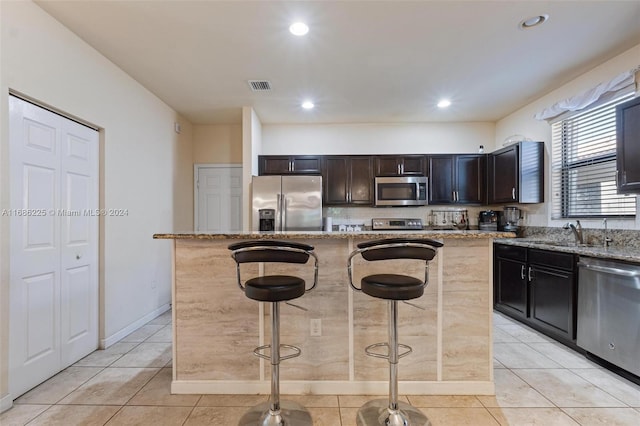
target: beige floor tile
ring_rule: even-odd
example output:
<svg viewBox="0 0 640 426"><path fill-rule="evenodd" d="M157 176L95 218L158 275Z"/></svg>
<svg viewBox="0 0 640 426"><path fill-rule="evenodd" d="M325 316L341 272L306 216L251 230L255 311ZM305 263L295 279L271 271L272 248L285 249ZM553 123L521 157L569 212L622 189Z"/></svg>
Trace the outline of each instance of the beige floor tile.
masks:
<svg viewBox="0 0 640 426"><path fill-rule="evenodd" d="M160 407L138 406L124 406L105 426L141 426L156 425L169 426L174 425L179 426L183 425L193 408L189 407Z"/></svg>
<svg viewBox="0 0 640 426"><path fill-rule="evenodd" d="M583 355L561 344L554 342L549 342L545 343L529 343L528 345L536 351L551 359L564 368L598 368L597 364L590 361Z"/></svg>
<svg viewBox="0 0 640 426"><path fill-rule="evenodd" d="M572 369L571 371L584 379L597 386L609 394L632 407L640 407L640 386L625 379L607 370L601 369Z"/></svg>
<svg viewBox="0 0 640 426"><path fill-rule="evenodd" d="M599 426L603 425L612 426L614 425L619 426L640 425L640 412L630 408L564 408L563 410L580 424L584 426Z"/></svg>
<svg viewBox="0 0 640 426"><path fill-rule="evenodd" d="M349 408L347 407L355 408L359 408L367 402L371 400L378 399L385 399L389 398L385 395L340 395L338 396L340 407L341 407ZM406 396L399 396L398 400L402 402L409 403L409 401Z"/></svg>
<svg viewBox="0 0 640 426"><path fill-rule="evenodd" d="M308 408L315 407L328 408L339 407L338 401L338 397L335 395L283 395L280 397L284 400L290 400L296 402L301 405Z"/></svg>
<svg viewBox="0 0 640 426"><path fill-rule="evenodd" d="M494 375L496 390L496 396L487 396L481 395L477 396L478 400L486 407L551 407L554 405L537 391L511 371L506 369L499 369L494 371Z"/></svg>
<svg viewBox="0 0 640 426"><path fill-rule="evenodd" d="M154 319L148 322L147 324L152 325L166 325L171 323L172 319L172 311L168 310Z"/></svg>
<svg viewBox="0 0 640 426"><path fill-rule="evenodd" d="M15 405L10 409L0 414L0 425L5 426L23 426L49 408L51 405Z"/></svg>
<svg viewBox="0 0 640 426"><path fill-rule="evenodd" d="M308 407L308 411L310 412L313 422L313 426L337 426L341 424L340 411L339 407Z"/></svg>
<svg viewBox="0 0 640 426"><path fill-rule="evenodd" d="M80 406L74 405L54 405L35 419L28 426L67 426L71 425L75 426L104 425L121 408L118 406L100 406L84 405Z"/></svg>
<svg viewBox="0 0 640 426"><path fill-rule="evenodd" d="M101 367L76 367L72 366L67 368L23 395L14 402L17 404L54 404L62 399L103 370Z"/></svg>
<svg viewBox="0 0 640 426"><path fill-rule="evenodd" d="M345 408L340 408L340 412L341 426L356 426L356 419L358 408L348 407L343 407Z"/></svg>
<svg viewBox="0 0 640 426"><path fill-rule="evenodd" d="M493 342L496 343L513 343L520 342L516 337L497 327L494 327L493 334Z"/></svg>
<svg viewBox="0 0 640 426"><path fill-rule="evenodd" d="M558 363L534 350L528 345L524 343L494 343L494 357L502 364L506 367L511 369L518 368L558 368L562 367Z"/></svg>
<svg viewBox="0 0 640 426"><path fill-rule="evenodd" d="M114 405L123 405L133 396L154 376L158 373L159 369L153 368L118 368L110 367L101 372L63 399L60 403L65 404Z"/></svg>
<svg viewBox="0 0 640 426"><path fill-rule="evenodd" d="M494 358L493 361L493 365L494 369L498 368L502 369L507 368L504 365Z"/></svg>
<svg viewBox="0 0 640 426"><path fill-rule="evenodd" d="M517 375L559 407L617 407L624 406L625 404L572 372L564 369L526 369L513 371Z"/></svg>
<svg viewBox="0 0 640 426"><path fill-rule="evenodd" d="M134 342L119 342L103 350L97 350L88 355L74 364L74 366L84 366L107 367L137 346L140 343Z"/></svg>
<svg viewBox="0 0 640 426"><path fill-rule="evenodd" d="M455 395L410 395L406 397L409 399L411 405L415 407L447 408L460 407L483 407L482 403L475 396Z"/></svg>
<svg viewBox="0 0 640 426"><path fill-rule="evenodd" d="M148 343L154 342L159 343L172 343L172 325L167 325L161 329L157 332L144 341Z"/></svg>
<svg viewBox="0 0 640 426"><path fill-rule="evenodd" d="M560 426L579 425L575 421L561 410L557 408L488 408L489 412L497 419L500 425L507 426L511 425L524 426L532 425L549 426Z"/></svg>
<svg viewBox="0 0 640 426"><path fill-rule="evenodd" d="M159 324L148 324L141 327L120 340L120 342L142 342L160 330L165 327L165 325Z"/></svg>
<svg viewBox="0 0 640 426"><path fill-rule="evenodd" d="M195 407L184 424L184 426L199 426L222 425L237 425L242 416L246 412L246 407Z"/></svg>
<svg viewBox="0 0 640 426"><path fill-rule="evenodd" d="M201 399L198 401L197 406L220 407L250 407L269 400L269 395L203 395Z"/></svg>
<svg viewBox="0 0 640 426"><path fill-rule="evenodd" d="M497 426L498 423L486 408L422 408L421 410L428 418L432 426Z"/></svg>
<svg viewBox="0 0 640 426"><path fill-rule="evenodd" d="M496 329L503 331L515 337L522 342L526 343L547 342L553 342L554 340L528 327L518 323L513 322L509 324L496 325Z"/></svg>
<svg viewBox="0 0 640 426"><path fill-rule="evenodd" d="M172 370L169 368L162 368L160 372L149 381L126 405L136 405L141 406L145 405L168 406L183 406L194 407L202 395L178 394L171 394L170 389L172 377Z"/></svg>
<svg viewBox="0 0 640 426"><path fill-rule="evenodd" d="M132 350L113 363L111 367L163 367L172 359L172 347L171 343L152 343L142 342Z"/></svg>

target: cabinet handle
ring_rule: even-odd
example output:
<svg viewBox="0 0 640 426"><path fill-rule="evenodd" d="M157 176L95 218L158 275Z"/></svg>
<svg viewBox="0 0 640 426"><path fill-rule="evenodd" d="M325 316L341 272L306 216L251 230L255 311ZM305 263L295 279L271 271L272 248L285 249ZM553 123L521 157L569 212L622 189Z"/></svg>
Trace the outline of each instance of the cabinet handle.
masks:
<svg viewBox="0 0 640 426"><path fill-rule="evenodd" d="M533 278L533 276L532 272L533 272L531 267L529 267L528 270L528 281L531 282Z"/></svg>
<svg viewBox="0 0 640 426"><path fill-rule="evenodd" d="M521 265L521 278L523 281L526 277L525 276L525 265Z"/></svg>
<svg viewBox="0 0 640 426"><path fill-rule="evenodd" d="M516 191L515 187L513 188L512 189L512 199L515 200L516 200Z"/></svg>
<svg viewBox="0 0 640 426"><path fill-rule="evenodd" d="M455 191L456 197L456 202L459 202L459 192L457 191Z"/></svg>
<svg viewBox="0 0 640 426"><path fill-rule="evenodd" d="M456 200L456 192L454 191L452 191L452 199L454 203Z"/></svg>
<svg viewBox="0 0 640 426"><path fill-rule="evenodd" d="M289 171L292 172L293 170L293 161L289 161Z"/></svg>

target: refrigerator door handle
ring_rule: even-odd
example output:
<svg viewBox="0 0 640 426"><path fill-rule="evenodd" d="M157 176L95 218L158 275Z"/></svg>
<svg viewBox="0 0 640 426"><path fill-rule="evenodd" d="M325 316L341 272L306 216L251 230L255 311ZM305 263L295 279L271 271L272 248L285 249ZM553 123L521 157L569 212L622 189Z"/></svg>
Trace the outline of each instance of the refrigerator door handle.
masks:
<svg viewBox="0 0 640 426"><path fill-rule="evenodd" d="M281 231L286 231L287 229L287 200L285 196L283 194L282 199L282 222Z"/></svg>
<svg viewBox="0 0 640 426"><path fill-rule="evenodd" d="M276 215L275 231L281 231L282 229L282 207L281 209L282 201L282 194L278 193L276 195Z"/></svg>

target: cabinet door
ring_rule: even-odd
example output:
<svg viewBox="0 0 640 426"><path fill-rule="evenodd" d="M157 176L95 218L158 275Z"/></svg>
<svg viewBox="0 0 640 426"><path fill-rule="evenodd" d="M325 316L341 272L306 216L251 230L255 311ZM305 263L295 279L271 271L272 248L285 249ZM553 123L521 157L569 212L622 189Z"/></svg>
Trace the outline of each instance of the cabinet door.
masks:
<svg viewBox="0 0 640 426"><path fill-rule="evenodd" d="M640 97L616 106L617 161L617 184L619 193L640 193Z"/></svg>
<svg viewBox="0 0 640 426"><path fill-rule="evenodd" d="M296 156L291 158L291 171L296 174L321 174L321 156Z"/></svg>
<svg viewBox="0 0 640 426"><path fill-rule="evenodd" d="M455 181L454 172L455 164L454 156L445 156L435 155L429 157L429 204L452 204L454 201Z"/></svg>
<svg viewBox="0 0 640 426"><path fill-rule="evenodd" d="M401 173L404 175L414 175L425 176L425 155L410 155L408 156L404 156L400 158L401 168Z"/></svg>
<svg viewBox="0 0 640 426"><path fill-rule="evenodd" d="M490 190L489 188L490 198L489 203L495 203L512 202L518 200L517 196L518 189L517 185L518 179L518 147L515 145L510 148L496 153L491 154L490 177Z"/></svg>
<svg viewBox="0 0 640 426"><path fill-rule="evenodd" d="M259 175L274 175L289 174L291 173L290 169L291 165L289 156L259 156Z"/></svg>
<svg viewBox="0 0 640 426"><path fill-rule="evenodd" d="M482 155L456 155L456 201L460 204L482 204L486 203L486 156Z"/></svg>
<svg viewBox="0 0 640 426"><path fill-rule="evenodd" d="M350 160L346 157L325 157L324 165L323 178L324 195L323 203L326 205L343 205L349 203L349 177L350 173L349 166Z"/></svg>
<svg viewBox="0 0 640 426"><path fill-rule="evenodd" d="M376 176L396 176L401 174L401 160L396 156L377 156L375 159L375 170Z"/></svg>
<svg viewBox="0 0 640 426"><path fill-rule="evenodd" d="M354 157L350 158L349 163L350 175L349 200L351 204L360 205L372 205L374 201L373 192L373 183L374 179L373 172L373 163L372 158L367 156L368 157Z"/></svg>
<svg viewBox="0 0 640 426"><path fill-rule="evenodd" d="M575 274L571 272L531 264L529 272L531 276L530 289L530 321L559 338L570 341L575 341L574 317L574 292Z"/></svg>
<svg viewBox="0 0 640 426"><path fill-rule="evenodd" d="M495 262L494 281L494 298L495 308L512 316L522 318L526 318L528 314L527 309L527 287L526 262L497 257Z"/></svg>

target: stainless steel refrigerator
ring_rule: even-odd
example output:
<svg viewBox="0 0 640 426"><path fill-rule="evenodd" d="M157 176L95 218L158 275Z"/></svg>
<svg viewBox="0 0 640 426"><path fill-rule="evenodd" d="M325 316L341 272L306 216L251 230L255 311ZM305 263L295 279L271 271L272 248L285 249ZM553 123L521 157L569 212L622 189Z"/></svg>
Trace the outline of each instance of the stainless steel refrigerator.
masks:
<svg viewBox="0 0 640 426"><path fill-rule="evenodd" d="M262 210L263 217L273 218L273 230L277 232L284 231L322 231L322 176L254 176L252 180L252 228L253 232L261 230L260 214Z"/></svg>

